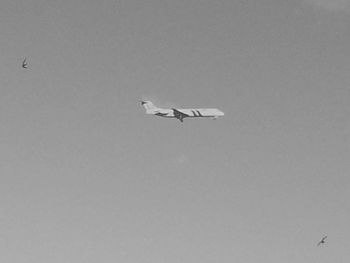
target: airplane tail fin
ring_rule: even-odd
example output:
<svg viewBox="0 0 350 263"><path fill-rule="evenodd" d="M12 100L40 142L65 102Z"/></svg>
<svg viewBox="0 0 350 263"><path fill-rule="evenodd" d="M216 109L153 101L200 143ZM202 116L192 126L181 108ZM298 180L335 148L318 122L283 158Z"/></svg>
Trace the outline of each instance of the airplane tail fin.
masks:
<svg viewBox="0 0 350 263"><path fill-rule="evenodd" d="M152 112L157 109L159 109L150 101L141 101L142 106L145 108L147 113Z"/></svg>

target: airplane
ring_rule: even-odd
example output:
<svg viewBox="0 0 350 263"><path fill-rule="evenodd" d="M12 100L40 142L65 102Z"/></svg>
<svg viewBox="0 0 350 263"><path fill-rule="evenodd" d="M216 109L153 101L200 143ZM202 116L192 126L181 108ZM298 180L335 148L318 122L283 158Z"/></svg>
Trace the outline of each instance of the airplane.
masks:
<svg viewBox="0 0 350 263"><path fill-rule="evenodd" d="M171 108L165 109L156 107L151 101L141 101L141 103L146 110L146 114L151 114L162 117L169 118L176 118L180 120L182 123L184 118L199 118L199 117L216 119L221 116L225 116L223 112L215 108L203 108L197 109L199 108L179 109Z"/></svg>

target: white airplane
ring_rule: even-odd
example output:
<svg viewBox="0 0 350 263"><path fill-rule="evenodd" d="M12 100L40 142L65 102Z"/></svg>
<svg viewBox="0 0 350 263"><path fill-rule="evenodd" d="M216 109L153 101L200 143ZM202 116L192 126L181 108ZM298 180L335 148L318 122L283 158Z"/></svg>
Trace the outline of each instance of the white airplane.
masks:
<svg viewBox="0 0 350 263"><path fill-rule="evenodd" d="M209 118L216 119L221 116L225 116L223 112L215 108L206 108L196 109L198 108L192 109L193 108L187 109L177 109L173 108L169 109L165 109L156 107L151 101L141 101L141 103L144 107L146 110L146 114L151 114L167 118L176 118L180 120L182 123L184 118L206 117Z"/></svg>

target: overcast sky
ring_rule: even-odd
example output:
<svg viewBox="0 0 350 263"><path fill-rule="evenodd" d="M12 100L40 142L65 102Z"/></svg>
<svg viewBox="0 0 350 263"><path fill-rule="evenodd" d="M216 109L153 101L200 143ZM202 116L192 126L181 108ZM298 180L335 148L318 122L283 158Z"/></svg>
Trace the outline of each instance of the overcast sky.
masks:
<svg viewBox="0 0 350 263"><path fill-rule="evenodd" d="M346 0L102 0L1 0L0 8L0 261L11 263L79 263L112 262L135 263L201 263L205 262L270 263L350 262L350 3ZM139 99L150 99L159 107L215 107L225 112L225 116L215 121L208 119L185 119L183 124L177 120L145 115ZM324 245L315 246L324 234L329 236ZM27 57L28 69L21 69L23 57Z"/></svg>

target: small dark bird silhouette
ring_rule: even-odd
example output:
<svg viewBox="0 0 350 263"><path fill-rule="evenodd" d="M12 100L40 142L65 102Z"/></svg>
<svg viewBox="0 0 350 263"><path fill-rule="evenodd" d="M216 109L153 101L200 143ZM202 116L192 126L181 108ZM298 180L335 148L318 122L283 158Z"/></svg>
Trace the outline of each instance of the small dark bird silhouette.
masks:
<svg viewBox="0 0 350 263"><path fill-rule="evenodd" d="M22 68L27 69L28 67L28 65L26 61L28 59L25 58L22 63Z"/></svg>
<svg viewBox="0 0 350 263"><path fill-rule="evenodd" d="M325 236L321 239L322 240L318 242L317 246L318 246L325 243L325 238L326 240L327 236Z"/></svg>

